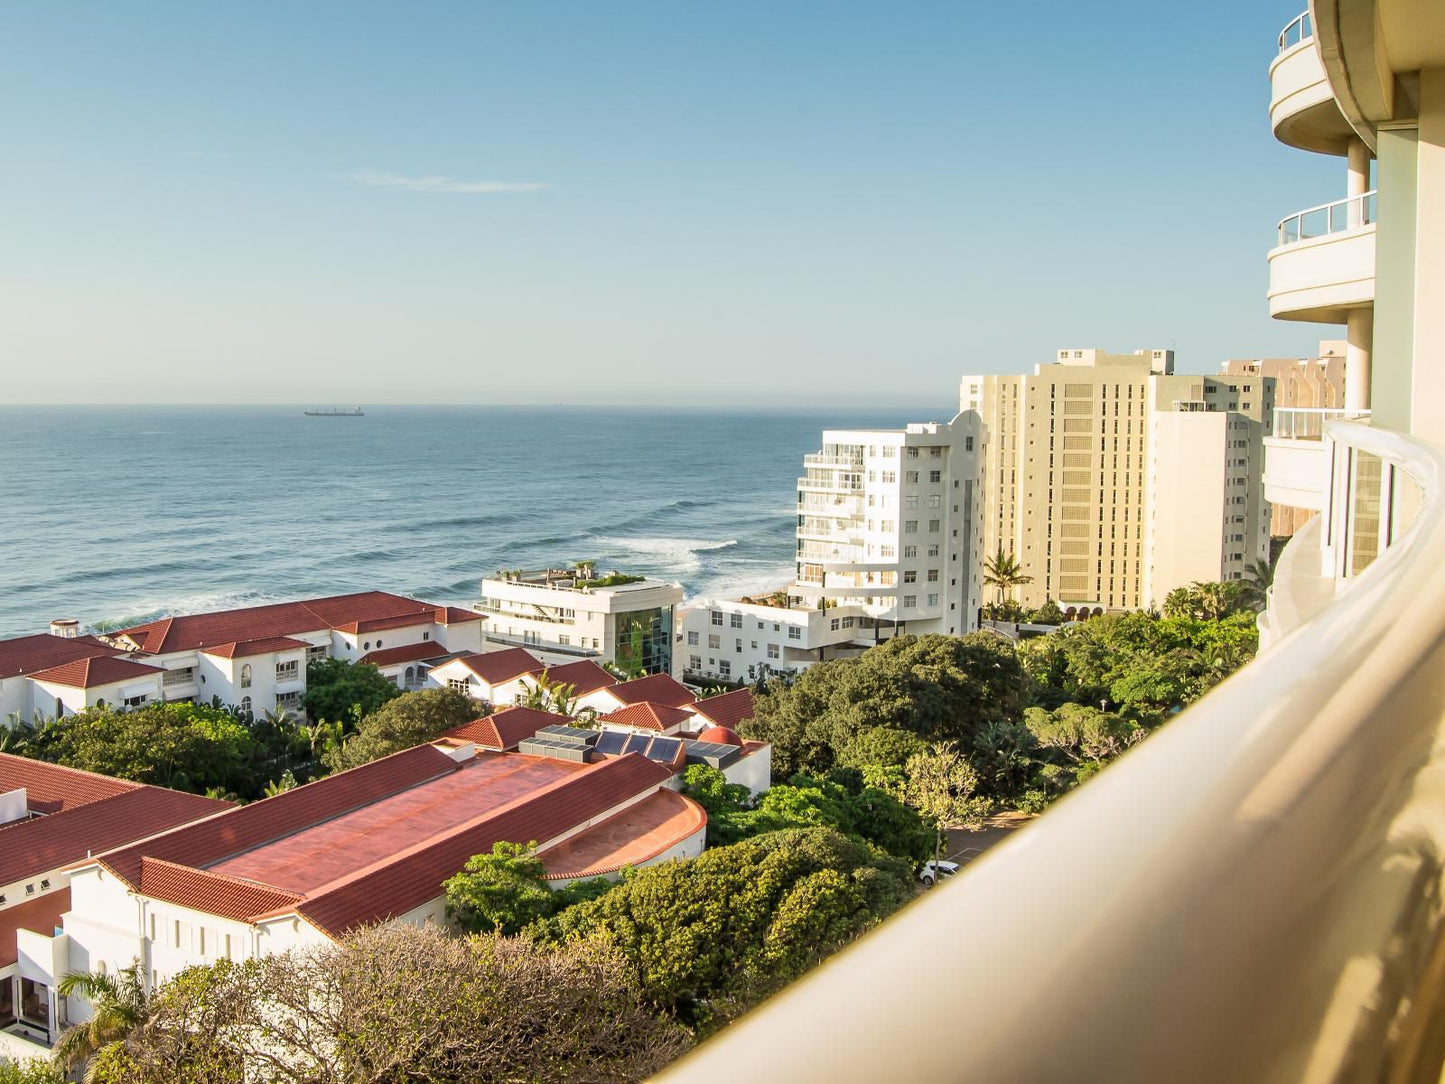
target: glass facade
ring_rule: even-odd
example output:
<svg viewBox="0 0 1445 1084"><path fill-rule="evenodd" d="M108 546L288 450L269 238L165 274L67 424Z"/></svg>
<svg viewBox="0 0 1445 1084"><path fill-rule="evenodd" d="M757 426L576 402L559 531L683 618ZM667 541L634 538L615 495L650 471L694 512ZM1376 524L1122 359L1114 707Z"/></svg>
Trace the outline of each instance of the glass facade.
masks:
<svg viewBox="0 0 1445 1084"><path fill-rule="evenodd" d="M673 606L616 614L615 664L629 675L642 674L671 673L674 621Z"/></svg>

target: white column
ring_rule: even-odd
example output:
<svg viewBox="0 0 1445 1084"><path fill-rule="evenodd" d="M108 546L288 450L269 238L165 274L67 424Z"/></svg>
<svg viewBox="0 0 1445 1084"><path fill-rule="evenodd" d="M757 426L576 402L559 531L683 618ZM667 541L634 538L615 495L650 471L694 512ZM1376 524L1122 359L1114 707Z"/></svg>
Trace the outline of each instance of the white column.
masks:
<svg viewBox="0 0 1445 1084"><path fill-rule="evenodd" d="M1361 308L1350 309L1347 313L1347 343L1344 388L1345 409L1354 412L1368 410L1370 405L1371 354L1373 336L1374 310L1371 305Z"/></svg>
<svg viewBox="0 0 1445 1084"><path fill-rule="evenodd" d="M1368 147L1357 137L1349 142L1347 153L1347 197L1360 196L1369 190L1370 153ZM1364 224L1361 204L1353 202L1347 206L1347 226L1352 229Z"/></svg>

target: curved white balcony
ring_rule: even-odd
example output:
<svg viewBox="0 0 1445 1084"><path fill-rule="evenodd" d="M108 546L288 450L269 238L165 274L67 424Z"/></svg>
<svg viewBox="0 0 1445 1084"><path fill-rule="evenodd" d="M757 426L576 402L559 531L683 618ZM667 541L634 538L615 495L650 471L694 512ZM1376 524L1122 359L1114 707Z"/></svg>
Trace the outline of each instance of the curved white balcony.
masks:
<svg viewBox="0 0 1445 1084"><path fill-rule="evenodd" d="M1268 253L1270 284L1268 296L1271 316L1282 319L1344 324L1348 310L1373 304L1375 293L1375 219L1376 193L1372 191L1298 212L1280 221L1277 229L1278 245Z"/></svg>
<svg viewBox="0 0 1445 1084"><path fill-rule="evenodd" d="M980 1081L1434 1081L1439 1075L1438 1026L1445 1013L1439 962L1445 952L1445 723L1445 508L1440 501L1445 454L1430 445L1361 425L1335 424L1327 432L1345 469L1315 550L1359 551L1343 535L1361 507L1378 515L1374 537L1387 544L1375 560L1339 579L1330 601L1267 652L1055 807L810 975L717 1035L660 1077L664 1084L760 1079L868 1082L893 1078ZM1298 552L1300 537L1281 560L1332 579L1331 569Z"/></svg>
<svg viewBox="0 0 1445 1084"><path fill-rule="evenodd" d="M1344 156L1353 131L1340 110L1326 75L1313 34L1310 14L1307 10L1291 22L1279 35L1279 53L1269 67L1271 87L1270 118L1275 137L1287 145L1305 150Z"/></svg>
<svg viewBox="0 0 1445 1084"><path fill-rule="evenodd" d="M1324 510L1329 485L1331 448L1323 439L1325 427L1329 422L1368 416L1368 412L1352 412L1337 408L1310 408L1276 407L1273 412L1273 432L1263 439L1264 453L1263 483L1265 499L1271 503L1318 511Z"/></svg>

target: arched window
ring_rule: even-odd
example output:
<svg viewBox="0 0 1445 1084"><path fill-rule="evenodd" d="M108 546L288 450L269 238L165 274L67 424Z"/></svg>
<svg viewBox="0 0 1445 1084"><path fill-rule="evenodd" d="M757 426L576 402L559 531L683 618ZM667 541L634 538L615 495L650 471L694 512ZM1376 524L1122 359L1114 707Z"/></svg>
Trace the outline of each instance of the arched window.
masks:
<svg viewBox="0 0 1445 1084"><path fill-rule="evenodd" d="M240 671L240 688L247 688L251 687L252 681L252 669L250 664L243 664Z"/></svg>
<svg viewBox="0 0 1445 1084"><path fill-rule="evenodd" d="M248 715L252 713L252 699L249 695L242 698L240 705L240 709L242 713Z"/></svg>
<svg viewBox="0 0 1445 1084"><path fill-rule="evenodd" d="M408 685L414 684L416 679L414 667L410 666L406 668L404 681Z"/></svg>

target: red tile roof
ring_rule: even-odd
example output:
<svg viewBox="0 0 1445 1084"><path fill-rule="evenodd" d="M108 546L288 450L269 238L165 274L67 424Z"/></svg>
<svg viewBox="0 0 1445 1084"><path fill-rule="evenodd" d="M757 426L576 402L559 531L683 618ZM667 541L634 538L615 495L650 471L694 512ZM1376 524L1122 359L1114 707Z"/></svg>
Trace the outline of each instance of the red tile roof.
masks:
<svg viewBox="0 0 1445 1084"><path fill-rule="evenodd" d="M229 803L163 788L133 784L130 789L50 815L0 826L0 885L18 882L84 859L89 855L97 854L230 808Z"/></svg>
<svg viewBox="0 0 1445 1084"><path fill-rule="evenodd" d="M553 686L565 684L574 686L574 695L581 696L599 689L617 685L619 680L593 661L585 659L548 668L546 672L547 679Z"/></svg>
<svg viewBox="0 0 1445 1084"><path fill-rule="evenodd" d="M648 702L675 707L693 704L696 698L685 686L667 674L659 674L635 679L608 687L606 691L625 704Z"/></svg>
<svg viewBox="0 0 1445 1084"><path fill-rule="evenodd" d="M115 656L97 656L91 658L79 659L29 675L34 680L69 687L88 689L141 678L156 676L163 673L163 669Z"/></svg>
<svg viewBox="0 0 1445 1084"><path fill-rule="evenodd" d="M146 895L176 904L239 921L246 921L253 916L290 909L303 898L299 895L231 876L142 856L139 890Z"/></svg>
<svg viewBox="0 0 1445 1084"><path fill-rule="evenodd" d="M141 784L0 752L0 793L25 788L29 809L34 813L53 814L141 788Z"/></svg>
<svg viewBox="0 0 1445 1084"><path fill-rule="evenodd" d="M695 712L713 724L727 728L733 728L754 716L754 703L751 691L744 688L697 701L692 707Z"/></svg>
<svg viewBox="0 0 1445 1084"><path fill-rule="evenodd" d="M15 964L18 958L17 931L23 929L49 936L60 923L60 916L70 909L70 891L68 887L58 891L50 892L0 910L0 969Z"/></svg>
<svg viewBox="0 0 1445 1084"><path fill-rule="evenodd" d="M568 830L656 787L672 777L672 769L634 754L600 762L447 833L314 892L295 909L320 928L336 938L357 927L397 917L442 894L442 883L462 868L471 856L489 852L495 842L547 842Z"/></svg>
<svg viewBox="0 0 1445 1084"><path fill-rule="evenodd" d="M524 648L510 648L501 651L481 653L463 656L456 660L489 685L495 686L528 673L537 674L545 669L544 664Z"/></svg>
<svg viewBox="0 0 1445 1084"><path fill-rule="evenodd" d="M664 732L671 730L693 718L692 714L679 708L647 702L636 704L630 704L620 709L600 716L600 720L620 725Z"/></svg>
<svg viewBox="0 0 1445 1084"><path fill-rule="evenodd" d="M440 750L424 744L361 766L160 835L141 843L111 851L100 857L104 865L134 888L140 886L141 858L145 856L200 868L262 844L457 770L460 766Z"/></svg>
<svg viewBox="0 0 1445 1084"><path fill-rule="evenodd" d="M111 639L127 638L148 654L164 654L253 639L286 636L329 629L357 631L363 626L382 628L436 621L436 605L384 592L373 591L294 602L167 618L110 634Z"/></svg>
<svg viewBox="0 0 1445 1084"><path fill-rule="evenodd" d="M734 730L728 727L719 725L713 725L706 728L697 735L696 740L700 742L732 745L742 749L745 743Z"/></svg>
<svg viewBox="0 0 1445 1084"><path fill-rule="evenodd" d="M0 680L11 677L47 669L82 658L120 654L119 650L105 644L91 636L69 638L44 633L0 640Z"/></svg>
<svg viewBox="0 0 1445 1084"><path fill-rule="evenodd" d="M436 621L441 624L446 625L485 620L485 615L459 607L451 606L445 606L437 608L436 615Z"/></svg>
<svg viewBox="0 0 1445 1084"><path fill-rule="evenodd" d="M370 652L362 656L359 661L379 667L441 657L448 654L447 647L435 641L425 641L417 643L404 645Z"/></svg>
<svg viewBox="0 0 1445 1084"><path fill-rule="evenodd" d="M613 873L626 866L640 866L687 839L706 826L706 811L694 800L663 787L649 797L607 818L543 852L541 856L548 880L591 878Z"/></svg>
<svg viewBox="0 0 1445 1084"><path fill-rule="evenodd" d="M244 640L205 649L203 653L216 657L231 658L245 658L287 650L306 649L312 646L308 642L285 636L276 636L256 639Z"/></svg>
<svg viewBox="0 0 1445 1084"><path fill-rule="evenodd" d="M472 742L484 749L502 751L513 749L523 740L532 736L545 726L569 724L572 720L566 716L524 707L512 707L498 712L494 715L474 720L446 732L446 736Z"/></svg>

